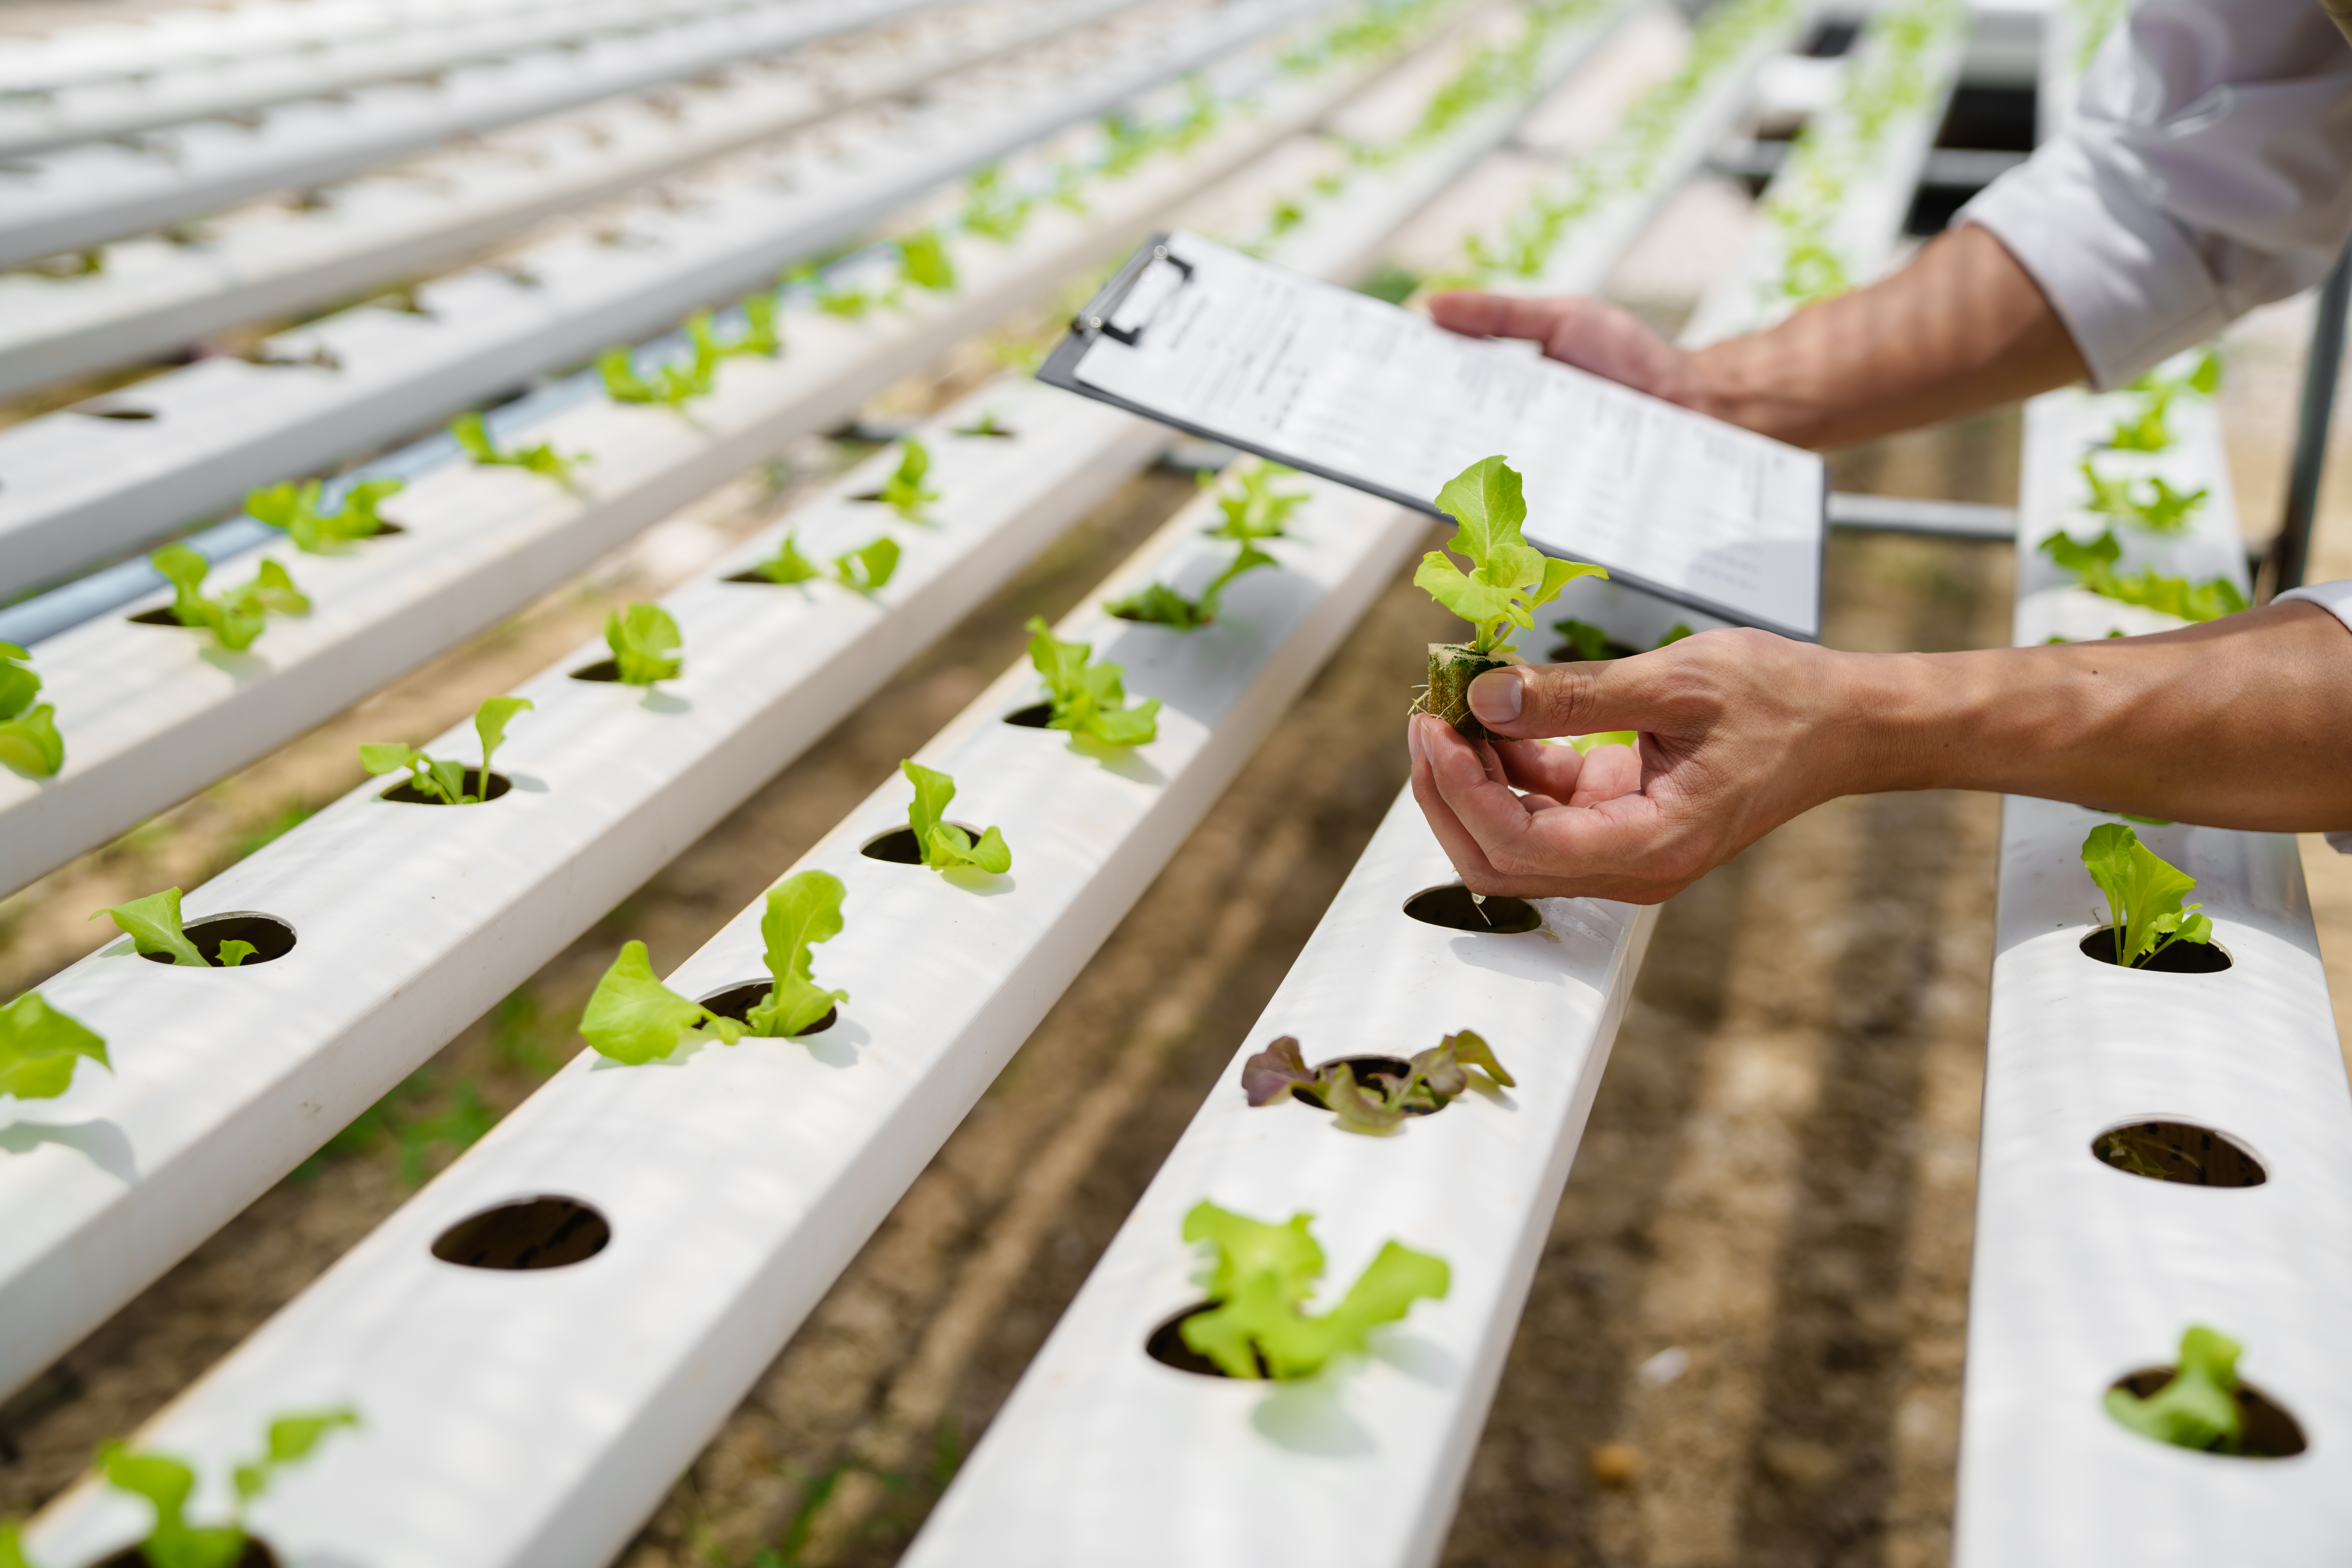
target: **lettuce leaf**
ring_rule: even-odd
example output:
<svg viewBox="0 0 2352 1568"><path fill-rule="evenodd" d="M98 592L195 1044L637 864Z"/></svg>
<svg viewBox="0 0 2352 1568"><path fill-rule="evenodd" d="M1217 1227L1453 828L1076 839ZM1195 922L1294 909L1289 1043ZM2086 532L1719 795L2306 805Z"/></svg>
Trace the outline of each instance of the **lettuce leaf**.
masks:
<svg viewBox="0 0 2352 1568"><path fill-rule="evenodd" d="M1442 551L1427 552L1412 580L1438 603L1473 625L1475 635L1468 647L1474 654L1491 655L1508 641L1512 630L1532 628L1535 610L1556 597L1568 583L1585 576L1608 576L1600 566L1550 558L1524 542L1521 530L1526 514L1520 478L1499 455L1480 460L1446 482L1434 503L1458 525L1447 547L1473 562L1466 574Z"/></svg>
<svg viewBox="0 0 2352 1568"><path fill-rule="evenodd" d="M54 705L33 703L43 684L40 676L29 667L30 657L25 648L0 641L0 763L25 775L39 777L53 776L62 765L65 747L54 723Z"/></svg>
<svg viewBox="0 0 2352 1568"><path fill-rule="evenodd" d="M2094 826L2082 847L2081 857L2086 869L2107 900L2117 963L2140 967L2174 942L2208 943L2213 930L2209 917L2198 911L2202 906L2182 904L2186 895L2196 888L2195 879L2168 863L2141 843L2133 829L2115 823Z"/></svg>
<svg viewBox="0 0 2352 1568"><path fill-rule="evenodd" d="M118 1442L105 1444L98 1455L98 1466L109 1487L145 1500L153 1507L153 1523L140 1549L149 1568L233 1568L245 1552L247 1537L237 1526L198 1527L185 1521L185 1509L195 1484L194 1471L184 1462L157 1453L133 1453Z"/></svg>
<svg viewBox="0 0 2352 1568"><path fill-rule="evenodd" d="M1285 536L1288 521L1310 498L1307 491L1276 492L1273 487L1280 479L1297 476L1297 470L1262 459L1240 472L1238 491L1219 497L1216 503L1224 520L1216 527L1203 531L1208 537L1247 542L1262 539Z"/></svg>
<svg viewBox="0 0 2352 1568"><path fill-rule="evenodd" d="M473 795L464 790L465 765L452 760L432 758L415 749L401 743L362 743L358 750L365 771L379 775L407 769L414 788L442 805L456 805L480 804L488 797ZM479 781L487 793L494 752L504 742L506 726L516 713L534 707L530 700L512 697L492 697L478 706L474 725L483 750Z"/></svg>
<svg viewBox="0 0 2352 1568"><path fill-rule="evenodd" d="M1156 736L1156 716L1161 704L1156 697L1131 707L1126 705L1122 666L1091 661L1091 645L1057 641L1042 617L1032 616L1025 626L1032 635L1028 648L1033 664L1045 687L1051 713L1046 726L1093 738L1108 745L1130 746L1146 743Z"/></svg>
<svg viewBox="0 0 2352 1568"><path fill-rule="evenodd" d="M751 1031L742 1023L715 1015L706 1007L666 987L654 975L645 942L629 940L597 984L582 1018L581 1035L600 1055L631 1066L666 1058L691 1037L731 1045Z"/></svg>
<svg viewBox="0 0 2352 1568"><path fill-rule="evenodd" d="M1226 569L1205 585L1197 600L1189 599L1162 584L1155 583L1136 593L1104 605L1107 613L1125 620L1164 625L1181 631L1194 631L1214 621L1223 588L1242 574L1261 566L1277 564L1274 557L1252 544L1244 542Z"/></svg>
<svg viewBox="0 0 2352 1568"><path fill-rule="evenodd" d="M79 1021L49 1005L38 992L26 992L0 1010L0 1093L24 1100L57 1098L70 1085L78 1059L86 1058L112 1071L103 1039Z"/></svg>
<svg viewBox="0 0 2352 1568"><path fill-rule="evenodd" d="M885 535L862 547L841 553L833 562L835 579L856 593L870 595L884 587L893 576L902 551L896 541Z"/></svg>
<svg viewBox="0 0 2352 1568"><path fill-rule="evenodd" d="M2105 1409L2116 1423L2152 1440L2191 1449L2232 1454L2242 1450L2244 1420L2236 1395L2239 1384L2235 1367L2243 1347L2213 1329L2193 1324L2181 1336L2177 1370L2170 1381L2154 1394L2142 1398L2125 1388L2109 1388L2104 1397Z"/></svg>
<svg viewBox="0 0 2352 1568"><path fill-rule="evenodd" d="M766 1037L793 1037L814 1025L837 1005L850 1000L847 991L824 990L814 983L810 947L831 939L845 928L841 910L846 894L843 882L829 873L814 869L800 871L769 892L760 929L766 945L765 961L774 982L768 998L750 1010L751 1032Z"/></svg>
<svg viewBox="0 0 2352 1568"><path fill-rule="evenodd" d="M603 633L614 658L620 682L644 687L677 677L682 669L683 659L675 654L682 641L675 618L658 605L640 602L608 616Z"/></svg>
<svg viewBox="0 0 2352 1568"><path fill-rule="evenodd" d="M755 565L752 569L777 585L791 585L810 580L821 574L818 567L798 550L795 534L789 533L781 542L776 555Z"/></svg>
<svg viewBox="0 0 2352 1568"><path fill-rule="evenodd" d="M184 934L181 907L183 891L175 887L125 904L93 912L89 919L110 916L121 932L132 938L137 953L163 952L171 954L175 966L211 967L199 950Z"/></svg>
<svg viewBox="0 0 2352 1568"><path fill-rule="evenodd" d="M933 230L925 229L901 238L898 243L899 257L899 277L905 281L932 292L952 291L957 286L957 273L940 236Z"/></svg>
<svg viewBox="0 0 2352 1568"><path fill-rule="evenodd" d="M593 454L579 453L567 457L559 454L551 444L543 442L528 447L499 448L490 437L482 416L476 412L460 416L449 427L450 433L476 466L512 466L555 479L559 483L569 483L573 466L593 460Z"/></svg>
<svg viewBox="0 0 2352 1568"><path fill-rule="evenodd" d="M283 1469L305 1461L329 1436L340 1429L356 1429L362 1425L356 1411L343 1407L311 1413L296 1413L273 1419L267 1428L263 1453L257 1459L238 1465L233 1473L234 1487L241 1507L247 1506L263 1495Z"/></svg>
<svg viewBox="0 0 2352 1568"><path fill-rule="evenodd" d="M329 553L353 542L373 536L385 527L377 509L383 500L404 489L405 479L394 477L359 482L347 492L338 511L326 515L319 510L323 488L318 480L279 484L251 490L245 499L246 510L257 521L285 531L298 549L308 553Z"/></svg>
<svg viewBox="0 0 2352 1568"><path fill-rule="evenodd" d="M1260 1357L1272 1378L1287 1380L1312 1376L1339 1355L1364 1352L1372 1328L1402 1319L1418 1299L1443 1299L1451 1283L1445 1262L1389 1240L1335 1309L1318 1318L1302 1310L1325 1268L1325 1255L1307 1231L1312 1215L1301 1213L1281 1226L1253 1220L1203 1200L1185 1216L1182 1238L1214 1249L1208 1290L1213 1308L1185 1320L1181 1331L1186 1343L1233 1378L1258 1378Z"/></svg>
<svg viewBox="0 0 2352 1568"><path fill-rule="evenodd" d="M927 447L910 435L900 441L901 456L898 467L876 492L879 501L896 510L902 518L912 522L929 522L924 509L940 499L939 492L924 488L923 482L932 461Z"/></svg>
<svg viewBox="0 0 2352 1568"><path fill-rule="evenodd" d="M957 788L950 775L903 759L900 768L916 790L908 809L908 822L928 868L943 871L966 864L1000 876L1010 870L1011 853L997 826L987 827L976 844L966 830L944 820L944 813Z"/></svg>
<svg viewBox="0 0 2352 1568"><path fill-rule="evenodd" d="M149 563L174 587L173 616L184 626L208 632L223 648L236 652L248 647L263 633L267 613L306 616L311 607L310 601L298 591L284 566L264 558L253 581L214 598L202 593L202 584L210 573L210 563L200 554L185 546L173 545L151 555Z"/></svg>
<svg viewBox="0 0 2352 1568"><path fill-rule="evenodd" d="M2229 578L2219 576L2194 584L2185 578L2159 576L2152 568L2126 578L2115 571L2122 548L2111 527L2089 544L2079 543L2063 531L2052 533L2037 548L2087 591L2124 603L2151 608L2186 621L2205 622L2248 608L2242 594Z"/></svg>

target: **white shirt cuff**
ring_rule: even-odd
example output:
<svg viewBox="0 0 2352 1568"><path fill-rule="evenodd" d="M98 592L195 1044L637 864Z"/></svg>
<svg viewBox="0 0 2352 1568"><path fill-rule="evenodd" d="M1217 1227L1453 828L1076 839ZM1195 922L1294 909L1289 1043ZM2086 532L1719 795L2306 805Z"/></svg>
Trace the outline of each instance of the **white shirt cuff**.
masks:
<svg viewBox="0 0 2352 1568"><path fill-rule="evenodd" d="M2304 601L2314 603L2329 611L2352 630L2352 579L2310 585L2278 595L2273 602ZM2352 854L2352 830L2324 835L2329 845L2340 853Z"/></svg>

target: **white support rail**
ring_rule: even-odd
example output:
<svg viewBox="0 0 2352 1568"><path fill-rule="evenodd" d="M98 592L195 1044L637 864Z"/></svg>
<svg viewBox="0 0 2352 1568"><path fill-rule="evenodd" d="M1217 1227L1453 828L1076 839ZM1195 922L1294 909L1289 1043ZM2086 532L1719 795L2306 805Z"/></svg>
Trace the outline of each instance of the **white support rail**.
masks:
<svg viewBox="0 0 2352 1568"><path fill-rule="evenodd" d="M460 272L416 290L426 316L363 306L271 340L272 364L222 357L152 379L123 394L0 431L0 594L134 546L248 489L445 419L452 411L609 344L670 326L695 306L756 288L781 265L868 229L916 196L976 165L1149 90L1176 73L1245 51L1255 39L1330 5L1332 0L1242 0L994 100L917 113L903 132L805 173L792 189L752 180L692 211L647 213L631 225L625 246L581 236L522 253L515 269ZM1241 149L1307 123L1363 69L1347 66L1307 80L1277 79L1264 92L1265 112L1218 140ZM336 369L302 362L323 351Z"/></svg>
<svg viewBox="0 0 2352 1568"><path fill-rule="evenodd" d="M100 141L13 160L0 168L0 195L10 216L0 232L0 264L82 248L188 218L266 192L296 189L337 179L375 163L431 148L461 132L478 133L743 59L779 53L814 40L901 16L937 0L773 0L754 10L693 16L643 33L613 35L451 68L429 83L393 83L255 110L256 123L211 119L145 134L135 142Z"/></svg>
<svg viewBox="0 0 2352 1568"><path fill-rule="evenodd" d="M0 51L0 157L19 157L87 141L120 137L203 118L327 94L368 84L424 76L469 63L589 38L633 35L713 15L757 14L762 0L580 0L564 7L444 12L428 19L419 16L396 31L293 47L227 52L181 61L136 77L54 85L32 92L6 81L12 62Z"/></svg>
<svg viewBox="0 0 2352 1568"><path fill-rule="evenodd" d="M1058 210L1040 214L1013 247L967 237L952 247L961 286L950 296L921 295L856 325L808 311L787 320L792 350L782 361L729 361L715 395L696 405L692 417L592 400L503 436L509 442L596 453L576 496L520 473L451 463L423 477L387 508L409 532L363 545L345 557L296 559L298 580L317 605L306 619L279 621L245 658L203 658L190 636L109 616L40 643L35 657L67 742L67 766L48 781L0 775L0 889L18 887L249 761L531 597L668 509L771 454L793 435L827 425L955 339L1076 268L1118 252L1168 210L1269 141L1290 119L1249 127L1243 147L1220 140L1105 188L1084 218ZM1532 97L1472 116L1439 142L1358 180L1343 203L1320 208L1278 244L1277 258L1297 269L1345 281L1361 274L1387 237L1517 122ZM1603 5L1586 25L1555 34L1533 78L1538 90L1567 75L1623 12Z"/></svg>
<svg viewBox="0 0 2352 1568"><path fill-rule="evenodd" d="M578 1058L166 1413L142 1439L202 1463L247 1443L257 1412L321 1400L355 1404L368 1422L254 1511L253 1527L291 1563L359 1559L381 1568L599 1563L616 1552L1220 793L1424 532L1424 517L1319 481L1300 481L1312 494L1270 569L1237 580L1216 623L1193 636L1116 621L1090 604L1057 629L1125 667L1130 695L1161 699L1157 739L1127 755L1099 760L1058 733L1005 723L1036 691L1025 661L1002 677L918 756L958 780L957 815L1003 828L1013 871L982 890L860 855L860 845L906 820L903 781L879 790L800 860L846 883L845 930L816 952L816 973L851 994L836 1026L804 1041L755 1039L636 1070ZM436 1260L434 1240L456 1222L496 1205L551 1192L593 1205L610 1226L611 1242L583 1264L530 1272L477 1270ZM446 827L435 859L482 867L585 783L573 752L590 737L640 759L666 747L656 714L625 740L614 719L516 767L547 781L503 821ZM1232 552L1199 534L1213 514L1207 497L1180 512L1100 589L1096 604L1157 580L1199 584ZM36 1522L26 1544L41 1561L87 1562L132 1537L142 1523L114 1497L77 1489ZM756 904L668 978L685 994L708 997L761 973ZM311 990L353 972L320 955ZM344 814L354 824L384 812L362 798ZM468 855L450 833L482 837Z"/></svg>
<svg viewBox="0 0 2352 1568"><path fill-rule="evenodd" d="M1408 791L1401 795L1298 960L905 1558L908 1568L1250 1565L1412 1568L1435 1563L1657 911L1591 900L1537 900L1542 928L1518 934L1473 933L1421 923L1402 910L1413 894L1458 880ZM1180 1237L1185 1213L1202 1200L1275 1223L1307 1211L1329 1261L1316 1310L1327 1308L1391 1238L1444 1258L1450 1289L1376 1340L1372 1354L1294 1385L1228 1379L1172 1369L1145 1352L1154 1329L1202 1301L1198 1251ZM1366 1055L1407 1057L1465 1027L1476 1030L1518 1082L1513 1090L1462 1098L1383 1138L1349 1134L1318 1109L1287 1101L1252 1110L1237 1082L1244 1059L1282 1035L1296 1036L1308 1062Z"/></svg>
<svg viewBox="0 0 2352 1568"><path fill-rule="evenodd" d="M495 143L336 184L314 205L247 207L214 223L202 245L136 237L98 251L99 271L58 277L30 270L0 274L0 395L166 352L236 322L287 316L458 261L550 215L573 210L715 155L897 94L1138 5L1141 0L1034 0L949 28L926 26L880 58L792 72L756 68L730 72L722 85L684 94L621 100L509 133Z"/></svg>

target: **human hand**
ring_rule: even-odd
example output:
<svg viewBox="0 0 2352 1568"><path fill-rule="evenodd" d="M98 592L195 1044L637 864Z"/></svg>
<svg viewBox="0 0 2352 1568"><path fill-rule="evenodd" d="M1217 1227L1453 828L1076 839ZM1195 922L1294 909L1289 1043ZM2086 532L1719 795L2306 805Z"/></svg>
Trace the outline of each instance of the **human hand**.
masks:
<svg viewBox="0 0 2352 1568"><path fill-rule="evenodd" d="M1874 661L1749 630L1718 630L1617 661L1514 667L1480 675L1469 689L1470 708L1485 726L1510 742L1472 744L1442 721L1423 714L1408 720L1413 792L1441 844L1473 892L1532 897L1591 896L1643 904L1662 902L1790 817L1835 795L1868 788L1882 743L1871 729ZM1534 738L1612 731L1639 730L1638 747L1603 746L1582 757L1570 748L1533 744Z"/></svg>
<svg viewBox="0 0 2352 1568"><path fill-rule="evenodd" d="M1521 299L1475 292L1449 292L1433 295L1429 301L1432 318L1440 327L1469 336L1525 339L1539 343L1546 356L1674 403L1697 407L1697 381L1691 355L1667 342L1622 309L1588 298Z"/></svg>

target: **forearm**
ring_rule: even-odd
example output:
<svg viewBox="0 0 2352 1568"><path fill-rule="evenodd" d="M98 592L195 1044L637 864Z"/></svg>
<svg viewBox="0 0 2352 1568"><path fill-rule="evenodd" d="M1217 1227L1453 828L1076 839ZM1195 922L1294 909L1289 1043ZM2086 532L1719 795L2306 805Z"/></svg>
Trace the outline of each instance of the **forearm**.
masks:
<svg viewBox="0 0 2352 1568"><path fill-rule="evenodd" d="M2061 321L2027 272L1984 229L1964 225L1930 243L1908 267L1868 289L1803 309L1767 331L1725 341L1687 356L1673 400L1783 440L1813 448L1846 445L2005 403L2082 379L2086 370Z"/></svg>
<svg viewBox="0 0 2352 1568"><path fill-rule="evenodd" d="M1839 727L1826 735L1840 793L1958 786L2059 799L2103 809L2224 827L2275 831L2352 829L2352 632L2320 606L2294 602L2150 637L1937 655L1830 656L1840 692L1823 710Z"/></svg>

